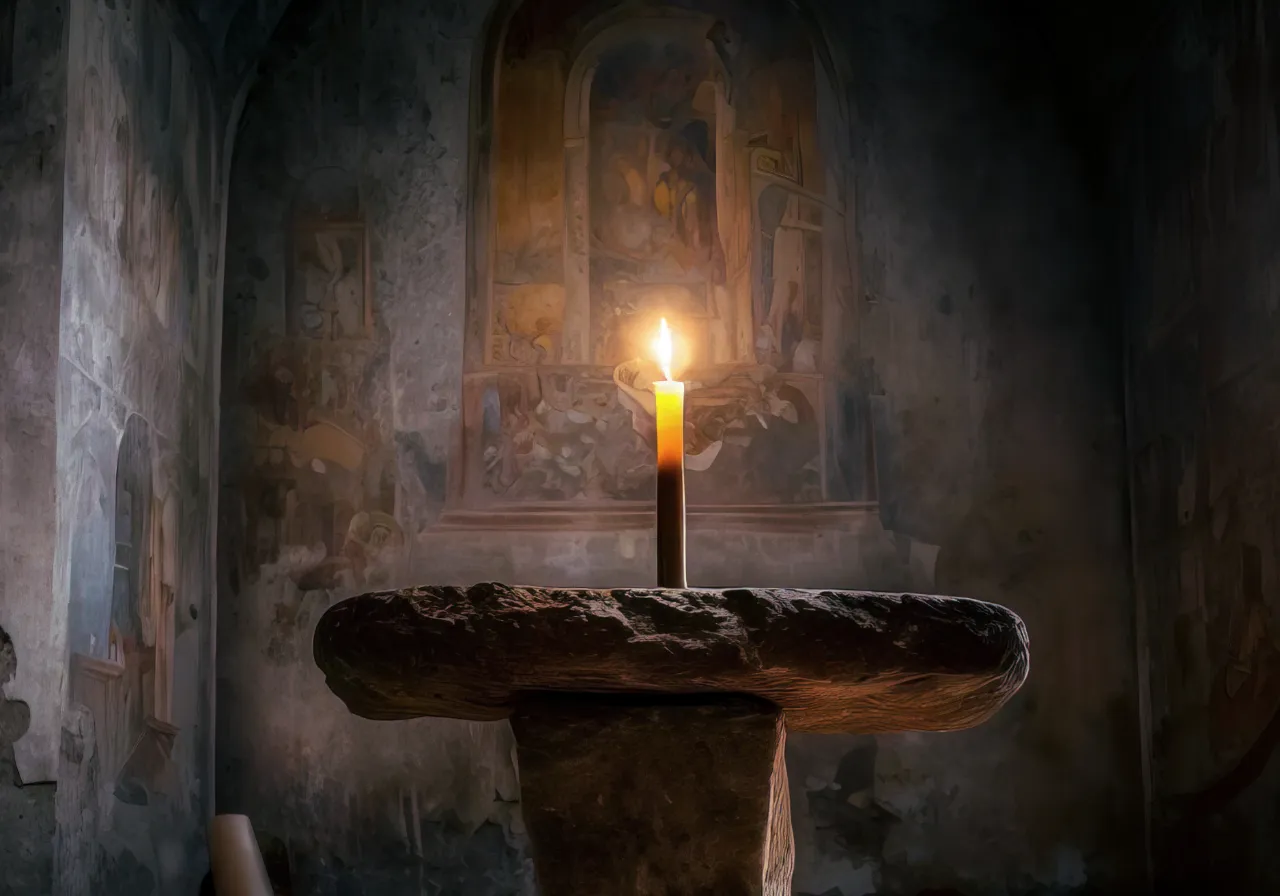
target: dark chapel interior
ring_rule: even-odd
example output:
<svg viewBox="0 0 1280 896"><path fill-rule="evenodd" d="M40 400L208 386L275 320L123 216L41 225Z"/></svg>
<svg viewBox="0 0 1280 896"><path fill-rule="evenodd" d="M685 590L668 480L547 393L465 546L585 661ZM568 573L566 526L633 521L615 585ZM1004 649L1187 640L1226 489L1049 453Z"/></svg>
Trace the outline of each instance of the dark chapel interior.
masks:
<svg viewBox="0 0 1280 896"><path fill-rule="evenodd" d="M1280 46L1280 1L1259 0L0 0L0 896L384 896L1000 896L1280 894ZM669 320L682 386L687 591L654 574L663 557L658 387L649 337ZM217 845L221 820L243 818L239 853Z"/></svg>

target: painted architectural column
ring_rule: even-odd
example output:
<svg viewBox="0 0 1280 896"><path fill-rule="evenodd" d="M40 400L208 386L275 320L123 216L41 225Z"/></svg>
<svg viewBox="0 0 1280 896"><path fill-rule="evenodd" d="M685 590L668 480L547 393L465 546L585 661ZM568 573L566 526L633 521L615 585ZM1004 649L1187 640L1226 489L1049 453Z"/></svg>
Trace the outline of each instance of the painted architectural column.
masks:
<svg viewBox="0 0 1280 896"><path fill-rule="evenodd" d="M565 290L565 304L563 324L563 360L570 364L590 364L590 283L589 148L586 135L565 137L566 226L564 282Z"/></svg>

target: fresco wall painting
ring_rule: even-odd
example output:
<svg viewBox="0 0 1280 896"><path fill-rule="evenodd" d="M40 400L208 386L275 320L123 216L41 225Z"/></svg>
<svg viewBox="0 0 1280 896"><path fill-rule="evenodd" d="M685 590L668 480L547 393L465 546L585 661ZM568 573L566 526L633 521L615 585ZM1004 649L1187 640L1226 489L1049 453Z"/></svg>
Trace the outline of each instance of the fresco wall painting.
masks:
<svg viewBox="0 0 1280 896"><path fill-rule="evenodd" d="M359 219L337 220L322 216L305 216L297 219L292 235L293 256L290 268L289 315L290 330L293 335L332 342L369 337L372 325L372 310L368 280L367 241L363 224Z"/></svg>
<svg viewBox="0 0 1280 896"><path fill-rule="evenodd" d="M354 175L343 168L321 168L304 178L292 205L287 236L285 311L288 337L263 346L245 380L245 395L253 411L250 474L243 496L250 528L245 534L248 563L255 565L274 555L279 545L304 545L316 555L301 567L297 585L304 590L379 583L384 572L382 559L404 539L395 517L395 442L382 410L387 351L374 332L368 234Z"/></svg>
<svg viewBox="0 0 1280 896"><path fill-rule="evenodd" d="M90 708L98 725L103 786L116 798L131 805L146 805L153 796L172 798L183 796L173 761L173 747L180 730L173 723L173 669L175 621L174 585L176 568L177 518L174 490L167 486L168 500L158 495L154 480L165 472L153 459L152 432L144 420L135 415L128 419L117 457L113 533L115 559L109 621L94 637L95 653L72 656L72 698Z"/></svg>
<svg viewBox="0 0 1280 896"><path fill-rule="evenodd" d="M463 401L464 473L454 478L453 505L470 510L569 504L621 508L651 499L653 485L653 380L659 375L648 348L662 316L678 333L681 376L688 384L687 453L689 500L702 506L819 504L826 501L833 364L823 345L824 330L850 278L842 196L827 187L816 113L818 68L808 36L781 27L775 37L748 48L732 25L710 15L639 15L602 28L570 54L553 52L526 33L499 55L488 190L493 197L492 242L492 259L482 259L468 313L487 320L482 359L468 358Z"/></svg>

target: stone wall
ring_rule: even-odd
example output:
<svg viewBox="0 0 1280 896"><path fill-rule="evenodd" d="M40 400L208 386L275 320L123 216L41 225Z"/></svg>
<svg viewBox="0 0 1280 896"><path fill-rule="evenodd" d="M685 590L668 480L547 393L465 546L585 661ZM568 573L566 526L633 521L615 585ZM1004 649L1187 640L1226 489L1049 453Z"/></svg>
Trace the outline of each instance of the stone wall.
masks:
<svg viewBox="0 0 1280 896"><path fill-rule="evenodd" d="M1280 775L1273 753L1280 738L1280 665L1276 499L1280 489L1280 459L1273 435L1280 390L1277 374L1277 315L1280 311L1280 156L1276 112L1280 89L1273 36L1280 32L1280 12L1267 3L1177 3L1143 23L1145 54L1128 60L1116 108L1114 166L1117 191L1128 203L1134 278L1128 370L1131 423L1130 456L1137 591L1149 702L1143 711L1150 735L1149 785L1158 888L1270 893L1280 885L1273 847L1280 823L1275 811Z"/></svg>
<svg viewBox="0 0 1280 896"><path fill-rule="evenodd" d="M858 359L872 385L882 518L903 557L935 556L932 589L996 601L1019 612L1032 635L1032 672L1019 698L990 724L969 733L943 737L907 735L841 745L814 739L792 773L868 791L850 801L833 792L808 794L810 820L819 830L813 877L798 869L797 884L808 893L917 892L951 887L962 893L1134 892L1141 878L1132 604L1127 576L1117 290L1103 208L1098 208L1070 116L1073 43L1044 8L1015 4L858 3L839 29L851 68L864 312ZM868 852L875 876L856 877L842 864Z"/></svg>
<svg viewBox="0 0 1280 896"><path fill-rule="evenodd" d="M52 605L66 608L66 692L73 710L52 743L60 748L58 892L139 893L194 892L206 868L202 824L211 806L212 480L216 451L216 392L222 128L204 36L170 4L146 1L77 0L69 4L66 185L58 374L58 519Z"/></svg>
<svg viewBox="0 0 1280 896"><path fill-rule="evenodd" d="M1122 401L1116 308L1097 209L1052 106L1055 86L998 6L919 1L816 5L851 106L849 121L850 246L860 282L842 298L850 320L837 361L873 421L879 505L803 522L733 518L698 523L690 537L690 579L696 584L836 585L958 593L1008 604L1029 623L1035 660L1025 691L988 726L962 734L791 738L789 756L798 849L796 892L853 896L874 892L1061 893L1130 888L1140 875L1140 789L1132 613L1124 523ZM477 894L531 893L508 726L439 721L380 724L349 717L311 662L311 631L324 609L346 595L380 586L485 580L604 586L653 580L653 537L645 528L591 529L572 519L510 526L448 513L449 479L464 465L460 421L469 284L468 247L475 179L471 118L487 45L503 19L474 3L326 0L287 11L247 106L231 177L225 303L218 621L218 811L249 813L297 892L419 892L423 886ZM363 228L370 330L358 339L304 339L289 324L300 210Z"/></svg>
<svg viewBox="0 0 1280 896"><path fill-rule="evenodd" d="M58 295L61 269L65 68L63 11L59 5L25 0L0 6L0 301L6 316L0 332L0 829L15 834L0 837L0 892L48 892L52 870L53 790L63 674L61 655L65 612L49 600L54 565L56 424L54 412L58 346Z"/></svg>

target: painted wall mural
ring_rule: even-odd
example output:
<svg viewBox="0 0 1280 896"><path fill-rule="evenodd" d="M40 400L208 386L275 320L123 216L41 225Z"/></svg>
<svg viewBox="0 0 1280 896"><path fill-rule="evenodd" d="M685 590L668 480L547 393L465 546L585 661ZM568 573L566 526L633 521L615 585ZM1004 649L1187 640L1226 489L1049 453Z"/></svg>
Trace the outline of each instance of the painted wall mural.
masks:
<svg viewBox="0 0 1280 896"><path fill-rule="evenodd" d="M463 411L466 466L450 497L455 507L502 509L529 503L566 502L595 507L649 500L653 487L653 367L648 349L660 317L669 318L678 334L688 392L687 453L689 500L700 505L772 505L875 500L869 484L856 494L830 487L829 454L856 455L869 472L871 452L842 436L839 359L824 344L824 334L849 328L845 298L852 280L840 178L829 173L820 147L836 138L818 125L819 91L830 88L807 35L780 23L738 22L714 1L694 11L653 11L594 23L578 32L548 18L519 23L496 60L492 145L480 147L492 197L475 208L479 246L493 245L492 255L479 256L468 314L484 320L485 341L468 358Z"/></svg>
<svg viewBox="0 0 1280 896"><path fill-rule="evenodd" d="M215 301L221 248L220 153L224 137L208 59L192 42L183 18L164 3L78 0L67 5L67 119L62 288L59 319L57 556L67 558L65 575L54 575L52 600L66 602L71 704L59 734L57 807L60 853L54 892L130 893L194 892L204 871L202 820L212 805L212 759L204 733L212 722L211 460L216 450Z"/></svg>
<svg viewBox="0 0 1280 896"><path fill-rule="evenodd" d="M358 189L350 173L340 168L326 167L313 172L300 187L292 209L289 234L291 255L287 269L287 313L290 336L333 342L369 338L372 328L372 291L369 281L368 242L359 202Z"/></svg>
<svg viewBox="0 0 1280 896"><path fill-rule="evenodd" d="M283 264L285 338L262 344L244 375L243 396L253 415L245 417L245 446L251 471L242 495L252 525L246 536L247 560L259 563L281 544L306 545L317 554L297 581L305 589L385 582L384 558L403 543L403 533L395 518L395 444L382 412L387 349L375 339L368 237L356 178L347 168L323 167L312 170L295 185L287 214Z"/></svg>
<svg viewBox="0 0 1280 896"><path fill-rule="evenodd" d="M298 220L294 232L293 282L290 297L291 324L297 334L314 339L334 341L365 336L371 323L371 307L368 300L365 228L361 222L320 218Z"/></svg>
<svg viewBox="0 0 1280 896"><path fill-rule="evenodd" d="M179 543L178 484L168 463L155 455L155 435L142 416L129 416L118 448L110 540L113 553L109 613L100 618L84 646L72 656L72 696L91 711L98 727L99 771L106 791L125 804L144 807L157 798L186 802L186 798L174 760L174 744L181 731L174 723L174 694L175 642L179 627L175 597Z"/></svg>
<svg viewBox="0 0 1280 896"><path fill-rule="evenodd" d="M712 288L724 285L724 259L717 230L715 147L716 84L711 80L710 56L699 48L669 41L632 40L615 47L602 58L591 85L590 145L591 155L591 245L593 360L602 363L620 363L638 347L625 325L638 315L644 318L659 310L677 313L703 334L712 309L709 299ZM705 345L698 345L698 355L705 355Z"/></svg>
<svg viewBox="0 0 1280 896"><path fill-rule="evenodd" d="M254 525L247 545L252 557L273 551L278 544L323 546L323 561L311 568L301 585L311 588L333 587L340 582L377 583L367 577L385 547L398 546L403 536L394 518L393 451L375 415L378 405L370 396L382 366L379 353L372 344L301 338L264 355L250 373L248 393L256 414L251 450L253 472L243 496Z"/></svg>
<svg viewBox="0 0 1280 896"><path fill-rule="evenodd" d="M116 664L120 677L119 752L113 791L118 799L136 805L146 805L149 793L177 794L171 757L177 728L172 725L174 598L172 561L166 563L165 544L176 542L176 517L166 518L164 503L154 494L150 429L140 417L132 416L127 423L117 464L114 538L116 554L110 620L107 635L107 664Z"/></svg>

